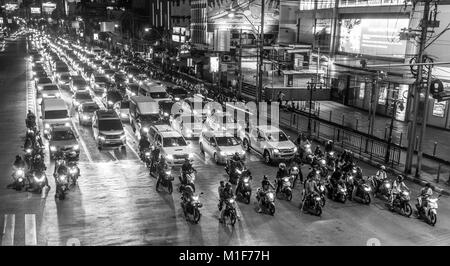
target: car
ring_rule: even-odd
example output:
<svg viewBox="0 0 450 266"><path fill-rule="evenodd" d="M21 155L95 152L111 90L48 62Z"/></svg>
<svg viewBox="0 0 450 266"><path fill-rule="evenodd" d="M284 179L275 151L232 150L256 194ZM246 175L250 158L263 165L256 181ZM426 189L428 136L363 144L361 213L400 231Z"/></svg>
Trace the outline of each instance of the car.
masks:
<svg viewBox="0 0 450 266"><path fill-rule="evenodd" d="M228 131L235 134L240 138L243 130L242 126L238 123L237 122L232 114L220 111L217 111L207 117L203 125L203 130L206 131Z"/></svg>
<svg viewBox="0 0 450 266"><path fill-rule="evenodd" d="M120 147L125 148L126 142L126 137L124 128L122 123L116 112L112 110L99 110L94 113L92 120L92 129L95 140L99 149L103 149L105 146L116 147Z"/></svg>
<svg viewBox="0 0 450 266"><path fill-rule="evenodd" d="M56 84L47 84L41 87L43 88L40 90L39 91L38 96L40 96L42 98L61 98L61 94L59 88Z"/></svg>
<svg viewBox="0 0 450 266"><path fill-rule="evenodd" d="M90 81L91 89L95 95L102 95L106 92L108 84L109 84L108 79L103 75L93 75L92 73Z"/></svg>
<svg viewBox="0 0 450 266"><path fill-rule="evenodd" d="M202 116L194 115L191 113L182 113L174 114L172 118L170 119L170 123L173 129L181 133L184 137L188 139L195 138L199 138L202 132L203 126L202 128L203 122Z"/></svg>
<svg viewBox="0 0 450 266"><path fill-rule="evenodd" d="M85 90L89 90L90 88L89 84L86 82L82 76L74 76L70 82L70 85L69 85L72 92L75 92Z"/></svg>
<svg viewBox="0 0 450 266"><path fill-rule="evenodd" d="M72 106L76 108L81 104L87 102L92 102L93 100L93 99L89 91L88 90L84 90L84 91L76 91L72 97Z"/></svg>
<svg viewBox="0 0 450 266"><path fill-rule="evenodd" d="M70 122L71 122L70 118L65 101L63 99L47 98L43 98L41 105L41 117L44 128L44 135L47 137L50 132L49 131L52 125L61 125L70 126Z"/></svg>
<svg viewBox="0 0 450 266"><path fill-rule="evenodd" d="M101 74L105 75L106 79L107 77L110 82L111 82L115 81L113 79L114 75L116 72L115 70L107 69L103 71L102 70Z"/></svg>
<svg viewBox="0 0 450 266"><path fill-rule="evenodd" d="M169 166L180 166L184 163L185 159L193 160L194 156L192 149L190 145L179 132L175 131L168 125L153 125L150 129L148 134L148 138L151 145L158 146L160 147L160 155L165 157L167 162Z"/></svg>
<svg viewBox="0 0 450 266"><path fill-rule="evenodd" d="M35 81L39 80L41 78L49 78L46 71L44 70L42 71L37 71L32 73L33 79Z"/></svg>
<svg viewBox="0 0 450 266"><path fill-rule="evenodd" d="M42 90L43 86L48 85L52 85L53 83L53 82L50 78L46 77L41 77L43 78L37 78L39 79L35 80L35 87L37 91L38 91Z"/></svg>
<svg viewBox="0 0 450 266"><path fill-rule="evenodd" d="M276 127L271 125L261 125L252 127L248 133L245 133L243 140L243 146L246 151L254 150L259 154L263 156L265 163L270 164L275 161L284 161L289 160L293 158L297 152L297 148L296 146L283 131Z"/></svg>
<svg viewBox="0 0 450 266"><path fill-rule="evenodd" d="M242 142L232 134L228 132L224 131L218 131L214 132L210 131L206 131L201 133L199 140L200 151L205 154L208 154L218 164L225 164L228 159L232 158L235 153L238 153L240 158L244 160L246 156L246 153L242 146Z"/></svg>
<svg viewBox="0 0 450 266"><path fill-rule="evenodd" d="M64 73L60 75L58 75L56 81L57 79L57 83L61 86L69 86L70 84L71 79L71 75L68 73Z"/></svg>
<svg viewBox="0 0 450 266"><path fill-rule="evenodd" d="M157 101L166 100L171 100L172 98L167 92L165 86L161 85L155 85L157 86L151 85L150 85L143 83L145 84L141 86L144 91L146 96L150 96L151 97L155 100Z"/></svg>
<svg viewBox="0 0 450 266"><path fill-rule="evenodd" d="M101 99L102 103L104 104L107 109L109 109L113 108L115 104L123 100L123 97L120 91L116 89L108 89L103 95Z"/></svg>
<svg viewBox="0 0 450 266"><path fill-rule="evenodd" d="M130 101L126 99L123 99L121 102L116 104L114 108L114 109L123 122L129 122L130 115L129 111L130 105Z"/></svg>
<svg viewBox="0 0 450 266"><path fill-rule="evenodd" d="M145 74L138 74L133 76L132 81L133 83L142 84L149 79L147 75Z"/></svg>
<svg viewBox="0 0 450 266"><path fill-rule="evenodd" d="M178 86L167 88L167 92L172 96L175 101L179 101L184 99L188 97L189 97L189 92L185 89L181 87Z"/></svg>
<svg viewBox="0 0 450 266"><path fill-rule="evenodd" d="M144 96L131 96L130 99L129 115L130 123L132 130L139 136L147 133L149 129L153 124L160 123L159 106L157 102L150 97Z"/></svg>
<svg viewBox="0 0 450 266"><path fill-rule="evenodd" d="M70 158L79 158L80 152L80 147L78 141L74 132L73 131L72 127L68 126L61 126L57 125L51 127L49 135L49 150L50 158L54 159L55 152L62 152L66 156Z"/></svg>
<svg viewBox="0 0 450 266"><path fill-rule="evenodd" d="M91 125L92 123L92 118L94 114L97 110L101 110L97 103L93 102L84 102L79 105L77 109L78 114L79 124L83 126L86 125Z"/></svg>

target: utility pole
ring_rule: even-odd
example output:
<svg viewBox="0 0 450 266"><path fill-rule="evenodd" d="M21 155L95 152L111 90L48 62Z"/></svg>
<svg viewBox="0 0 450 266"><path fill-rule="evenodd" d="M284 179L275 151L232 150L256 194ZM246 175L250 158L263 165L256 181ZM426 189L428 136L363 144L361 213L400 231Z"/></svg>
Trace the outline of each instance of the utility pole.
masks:
<svg viewBox="0 0 450 266"><path fill-rule="evenodd" d="M413 158L414 155L417 126L418 117L418 110L420 102L420 93L423 81L423 65L419 64L423 62L423 56L425 48L426 41L428 29L428 21L430 9L430 5L433 0L424 0L424 7L423 16L420 24L421 28L421 31L419 43L419 48L416 63L419 63L418 68L418 72L414 86L413 94L411 96L413 99L413 118L411 121L411 125L408 132L408 143L406 160L405 165L405 173L410 175L411 171Z"/></svg>
<svg viewBox="0 0 450 266"><path fill-rule="evenodd" d="M242 85L243 81L242 70L242 28L240 29L239 38L239 73L238 71L239 77L238 84L239 94L239 98L242 94Z"/></svg>
<svg viewBox="0 0 450 266"><path fill-rule="evenodd" d="M263 81L263 77L264 57L264 27L265 7L265 0L261 0L261 20L260 33L259 54L259 68L258 79L258 83L256 91L256 102L260 102L262 98Z"/></svg>

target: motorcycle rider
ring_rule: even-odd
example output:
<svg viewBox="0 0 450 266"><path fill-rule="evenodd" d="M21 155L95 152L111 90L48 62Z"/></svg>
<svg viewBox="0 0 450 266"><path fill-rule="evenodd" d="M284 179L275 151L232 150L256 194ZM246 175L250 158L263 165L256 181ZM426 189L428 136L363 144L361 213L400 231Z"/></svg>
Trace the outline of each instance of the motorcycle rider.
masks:
<svg viewBox="0 0 450 266"><path fill-rule="evenodd" d="M222 210L223 202L223 192L225 188L225 182L222 180L221 179L218 189L219 199L219 203L218 207L220 211Z"/></svg>
<svg viewBox="0 0 450 266"><path fill-rule="evenodd" d="M387 175L385 166L383 165L381 165L380 168L380 170L378 170L375 176L375 179L377 183L375 187L375 192L377 191L380 185L383 181L387 179Z"/></svg>
<svg viewBox="0 0 450 266"><path fill-rule="evenodd" d="M187 184L187 179L186 174L192 171L196 172L196 171L193 167L188 158L186 158L182 166L182 174L180 178L180 183L183 185Z"/></svg>
<svg viewBox="0 0 450 266"><path fill-rule="evenodd" d="M427 203L427 199L433 195L433 190L430 183L426 183L426 184L421 190L419 195L417 199L419 208L417 209L423 209L427 207L426 205Z"/></svg>
<svg viewBox="0 0 450 266"><path fill-rule="evenodd" d="M151 152L151 163L150 168L152 172L154 166L155 166L157 161L159 160L160 154L160 146L157 144L155 148L154 146Z"/></svg>
<svg viewBox="0 0 450 266"><path fill-rule="evenodd" d="M303 158L304 154L306 151L305 149L306 145L311 145L307 137L305 136L307 135L302 134L301 139L299 143L299 152L300 158Z"/></svg>
<svg viewBox="0 0 450 266"><path fill-rule="evenodd" d="M242 162L238 152L236 152L230 160L229 162L230 168L230 176L233 176L235 174L235 170L238 168L241 168L243 166L243 162Z"/></svg>
<svg viewBox="0 0 450 266"><path fill-rule="evenodd" d="M261 189L260 189L258 194L259 198L259 206L258 213L260 213L262 212L261 203L265 196L270 190L270 188L273 189L275 189L274 185L271 183L266 175L264 175L261 184Z"/></svg>
<svg viewBox="0 0 450 266"><path fill-rule="evenodd" d="M26 165L25 162L20 155L16 155L15 160L13 164L14 171L18 169L24 169Z"/></svg>
<svg viewBox="0 0 450 266"><path fill-rule="evenodd" d="M325 152L328 153L334 150L333 149L334 144L332 140L328 140L325 145Z"/></svg>
<svg viewBox="0 0 450 266"><path fill-rule="evenodd" d="M41 155L39 154L38 154L33 157L31 170L34 171L45 171L47 169L44 163L44 161Z"/></svg>
<svg viewBox="0 0 450 266"><path fill-rule="evenodd" d="M36 124L36 117L34 113L30 110L29 109L27 114L26 121L26 126L27 128L31 128L35 126Z"/></svg>
<svg viewBox="0 0 450 266"><path fill-rule="evenodd" d="M227 182L223 191L222 192L222 200L223 202L229 199L234 197L234 195L231 184L228 182ZM221 223L225 222L224 221L224 214L225 208L222 208L219 221Z"/></svg>
<svg viewBox="0 0 450 266"><path fill-rule="evenodd" d="M150 147L150 142L149 142L147 137L146 136L142 136L139 141L139 151L142 155L144 153L145 149L149 149Z"/></svg>
<svg viewBox="0 0 450 266"><path fill-rule="evenodd" d="M315 156L318 158L324 157L322 156L324 155L319 146L316 146L314 153L314 157Z"/></svg>
<svg viewBox="0 0 450 266"><path fill-rule="evenodd" d="M280 163L279 166L279 168L277 172L276 177L277 184L276 193L280 192L282 185L282 179L287 176L289 176L289 174L286 168L286 164L284 163Z"/></svg>
<svg viewBox="0 0 450 266"><path fill-rule="evenodd" d="M404 181L404 177L402 175L398 175L396 179L392 184L392 186L390 198L390 204L391 208L393 206L393 202L394 200L400 192L404 190L409 191L409 189L403 181Z"/></svg>
<svg viewBox="0 0 450 266"><path fill-rule="evenodd" d="M305 204L303 204L313 196L319 193L319 189L317 185L317 183L314 177L309 177L306 181L304 187L304 192L302 202L302 211Z"/></svg>
<svg viewBox="0 0 450 266"><path fill-rule="evenodd" d="M335 171L333 173L330 178L330 182L331 186L333 189L333 190L338 187L337 186L340 180L342 180L342 172L340 167L336 167Z"/></svg>
<svg viewBox="0 0 450 266"><path fill-rule="evenodd" d="M168 167L168 165L166 161L165 157L161 157L161 158L157 167L158 172L158 176L161 178L165 173L164 172Z"/></svg>

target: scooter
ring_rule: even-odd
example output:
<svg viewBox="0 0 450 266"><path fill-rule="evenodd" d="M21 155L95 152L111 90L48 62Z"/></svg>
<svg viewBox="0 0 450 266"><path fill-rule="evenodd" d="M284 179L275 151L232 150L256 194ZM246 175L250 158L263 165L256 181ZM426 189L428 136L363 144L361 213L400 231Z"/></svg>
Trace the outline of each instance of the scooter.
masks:
<svg viewBox="0 0 450 266"><path fill-rule="evenodd" d="M287 176L281 179L281 187L278 193L277 192L277 196L282 195L282 198L286 199L287 201L291 201L293 196L292 194L291 181L291 177ZM277 182L276 180L275 182Z"/></svg>
<svg viewBox="0 0 450 266"><path fill-rule="evenodd" d="M262 199L259 195L261 190L261 188L258 188L256 195L256 198L263 212L267 213L273 216L275 212L275 206L274 201L275 203L275 197L274 192L270 190L264 194L263 198Z"/></svg>
<svg viewBox="0 0 450 266"><path fill-rule="evenodd" d="M315 195L310 195L304 202L301 209L317 216L321 216L322 212L322 203L321 205L322 200L321 196L317 194L313 194Z"/></svg>
<svg viewBox="0 0 450 266"><path fill-rule="evenodd" d="M72 185L76 185L77 183L77 181L80 175L80 172L78 167L76 163L77 162L71 161L68 164L69 176L70 177L68 177L71 182Z"/></svg>
<svg viewBox="0 0 450 266"><path fill-rule="evenodd" d="M25 187L25 171L23 168L19 168L15 170L12 176L13 178L13 184L9 186L15 189L15 190L20 191Z"/></svg>
<svg viewBox="0 0 450 266"><path fill-rule="evenodd" d="M236 189L236 195L238 199L244 199L246 203L247 204L251 203L250 202L252 190L251 186L250 181L252 178L251 176L247 176L242 178L241 178Z"/></svg>
<svg viewBox="0 0 450 266"><path fill-rule="evenodd" d="M64 200L66 196L66 192L69 190L69 177L66 175L61 175L55 174L55 179L56 189L55 198L59 199L60 200Z"/></svg>
<svg viewBox="0 0 450 266"><path fill-rule="evenodd" d="M196 174L195 176L196 171L194 170L192 170L187 173L186 174L186 180L187 180L186 184L183 184L181 181L182 179L180 175L179 178L181 184L179 188L179 192L181 193L184 189L186 186L190 186L192 189L194 193L195 191L195 184Z"/></svg>
<svg viewBox="0 0 450 266"><path fill-rule="evenodd" d="M160 185L161 185L166 188L167 188L169 194L171 194L173 191L173 187L172 182L174 179L174 178L171 174L171 170L167 169L168 170L163 171L161 177L161 173L158 177L158 179L156 185L156 191L160 193L159 189Z"/></svg>
<svg viewBox="0 0 450 266"><path fill-rule="evenodd" d="M297 181L300 177L300 182L303 183L303 179L301 174L300 169L297 165L294 165L294 166L290 168L290 174L293 181L292 182L291 188L294 189Z"/></svg>
<svg viewBox="0 0 450 266"><path fill-rule="evenodd" d="M404 190L405 191L400 191L400 192L395 198L391 207L390 208L391 211L395 211L407 217L411 216L413 211L411 206L409 202L410 202L410 196L408 191Z"/></svg>
<svg viewBox="0 0 450 266"><path fill-rule="evenodd" d="M199 209L203 206L201 202L199 200L199 195L192 195L192 196L188 202L183 201L180 203L183 210L184 214L188 220L192 221L192 222L197 224L200 220L201 216L200 210ZM202 194L204 193L199 193Z"/></svg>
<svg viewBox="0 0 450 266"><path fill-rule="evenodd" d="M437 217L438 201L441 196L440 194L437 198L427 198L426 201L425 208L420 207L418 203L416 203L416 208L418 216L422 219L429 224L433 226L437 223Z"/></svg>
<svg viewBox="0 0 450 266"><path fill-rule="evenodd" d="M235 206L235 197L225 200L225 208L223 216L224 217L224 221L226 221L227 217L230 221L230 223L233 227L235 225L237 218L237 214Z"/></svg>
<svg viewBox="0 0 450 266"><path fill-rule="evenodd" d="M366 183L364 182L362 182L352 189L356 189L356 191L354 197L352 200L358 201L364 204L369 205L371 202L371 197L370 195L372 190L370 186Z"/></svg>

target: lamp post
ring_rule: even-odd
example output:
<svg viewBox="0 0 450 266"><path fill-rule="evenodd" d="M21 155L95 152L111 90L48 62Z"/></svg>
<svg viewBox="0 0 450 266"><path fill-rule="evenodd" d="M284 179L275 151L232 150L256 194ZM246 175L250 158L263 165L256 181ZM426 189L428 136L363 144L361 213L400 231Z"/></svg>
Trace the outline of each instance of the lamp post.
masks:
<svg viewBox="0 0 450 266"><path fill-rule="evenodd" d="M399 99L395 99L397 100L393 100L392 106L393 104L392 111L391 120L390 124L389 133L386 151L385 158L385 162L386 164L389 163L390 157L390 151L392 143L392 136L394 123L395 115L397 111L397 107L399 107L401 111L402 110L404 109L403 100Z"/></svg>

